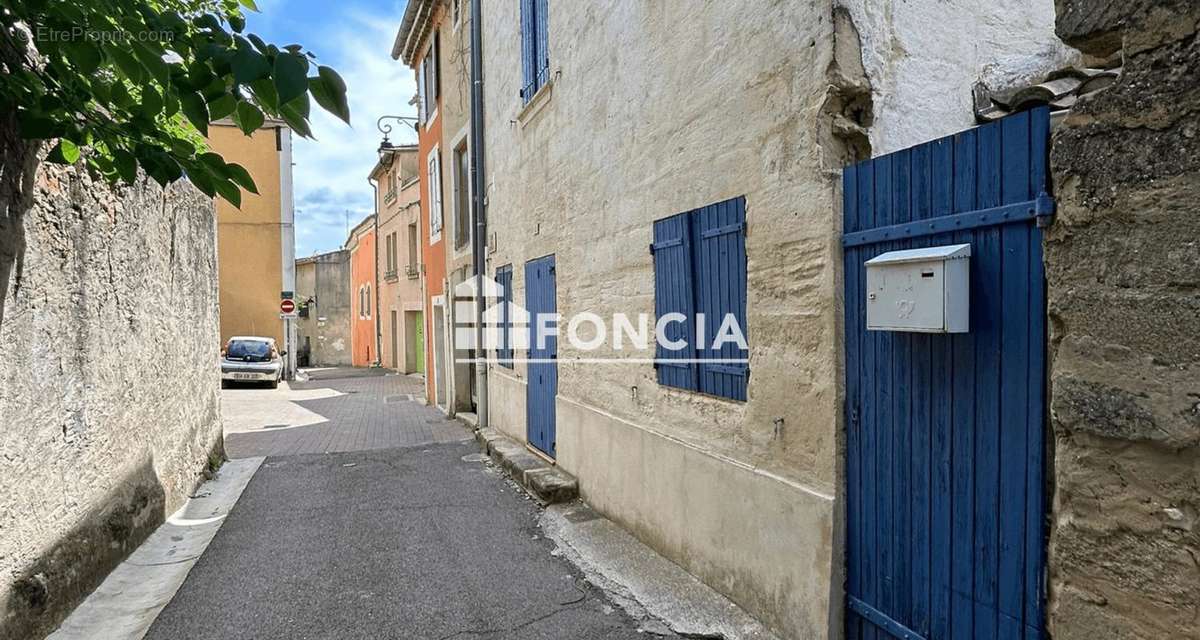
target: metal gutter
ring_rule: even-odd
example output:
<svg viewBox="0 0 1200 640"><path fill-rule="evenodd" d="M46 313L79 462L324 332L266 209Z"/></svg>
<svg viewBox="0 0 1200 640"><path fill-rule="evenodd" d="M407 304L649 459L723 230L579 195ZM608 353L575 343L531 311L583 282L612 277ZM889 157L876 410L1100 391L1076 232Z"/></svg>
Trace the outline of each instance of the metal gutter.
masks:
<svg viewBox="0 0 1200 640"><path fill-rule="evenodd" d="M473 189L472 210L475 220L475 230L473 246L473 258L476 281L475 325L477 406L478 428L487 428L489 424L488 413L487 356L483 338L483 323L485 298L482 278L486 276L486 189L484 155L483 78L481 12L481 0L471 0L470 46L471 50L470 78L471 82L471 112L470 125L471 147L471 184Z"/></svg>

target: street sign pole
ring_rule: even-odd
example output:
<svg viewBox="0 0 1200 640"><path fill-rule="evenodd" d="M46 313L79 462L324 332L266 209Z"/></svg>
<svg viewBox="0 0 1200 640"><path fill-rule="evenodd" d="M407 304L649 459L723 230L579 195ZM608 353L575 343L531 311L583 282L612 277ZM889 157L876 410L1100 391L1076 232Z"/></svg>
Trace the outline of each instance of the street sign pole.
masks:
<svg viewBox="0 0 1200 640"><path fill-rule="evenodd" d="M284 321L284 340L286 353L285 367L288 380L294 379L296 362L295 345L292 320L296 318L296 304L292 297L293 293L285 291L280 302L280 316Z"/></svg>

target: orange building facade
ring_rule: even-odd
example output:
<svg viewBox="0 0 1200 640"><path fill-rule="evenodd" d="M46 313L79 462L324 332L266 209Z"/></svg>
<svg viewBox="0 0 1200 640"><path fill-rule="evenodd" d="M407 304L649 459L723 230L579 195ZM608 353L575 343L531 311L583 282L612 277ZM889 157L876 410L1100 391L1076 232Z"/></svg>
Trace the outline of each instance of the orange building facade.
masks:
<svg viewBox="0 0 1200 640"><path fill-rule="evenodd" d="M350 253L351 289L351 330L352 366L364 367L379 363L379 346L376 319L378 302L375 220L374 215L369 215L351 230L345 247Z"/></svg>
<svg viewBox="0 0 1200 640"><path fill-rule="evenodd" d="M445 158L449 157L442 145L442 70L447 64L440 42L441 27L448 26L452 17L444 2L417 2L405 13L411 21L401 28L392 52L393 58L399 59L416 70L419 88L416 99L419 114L418 143L418 167L420 186L420 213L423 236L421 250L425 287L425 302L426 396L429 403L444 408L448 408L451 391L451 373L449 365L453 360L451 351L449 317L451 303L447 295L445 189L447 171Z"/></svg>

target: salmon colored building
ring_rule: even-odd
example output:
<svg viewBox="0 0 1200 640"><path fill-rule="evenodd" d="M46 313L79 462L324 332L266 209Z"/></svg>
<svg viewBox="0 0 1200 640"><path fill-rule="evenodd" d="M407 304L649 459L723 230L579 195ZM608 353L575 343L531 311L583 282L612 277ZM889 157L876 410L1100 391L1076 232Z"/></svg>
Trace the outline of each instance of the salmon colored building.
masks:
<svg viewBox="0 0 1200 640"><path fill-rule="evenodd" d="M448 363L453 362L450 339L449 304L446 293L446 252L444 236L445 185L443 160L447 155L442 147L442 70L446 65L440 44L442 28L450 25L452 15L447 11L446 2L412 1L406 9L405 17L393 47L392 56L416 70L418 85L417 105L419 114L418 145L421 225L423 229L422 257L425 279L425 309L426 389L428 402L446 409L451 405L447 399L451 392L451 374Z"/></svg>
<svg viewBox="0 0 1200 640"><path fill-rule="evenodd" d="M379 359L379 348L377 324L377 312L378 300L375 221L375 215L369 215L351 230L345 247L350 253L351 289L352 302L351 319L351 343L352 353L351 362L353 366L364 367L377 364Z"/></svg>

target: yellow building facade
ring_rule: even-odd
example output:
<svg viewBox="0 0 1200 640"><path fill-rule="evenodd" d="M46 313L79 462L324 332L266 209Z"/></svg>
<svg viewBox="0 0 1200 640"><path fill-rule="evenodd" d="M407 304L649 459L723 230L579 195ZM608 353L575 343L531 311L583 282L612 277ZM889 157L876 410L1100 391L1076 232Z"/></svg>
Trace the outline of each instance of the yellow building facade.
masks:
<svg viewBox="0 0 1200 640"><path fill-rule="evenodd" d="M294 222L291 131L283 122L269 121L248 137L231 122L216 122L210 127L208 142L213 151L222 155L225 161L241 164L254 179L258 195L243 191L241 207L237 208L222 199L217 199L220 329L222 344L232 336L243 335L274 337L281 350L287 351L288 372L294 371L294 353L292 336L295 323L279 317L281 295L295 290Z"/></svg>

